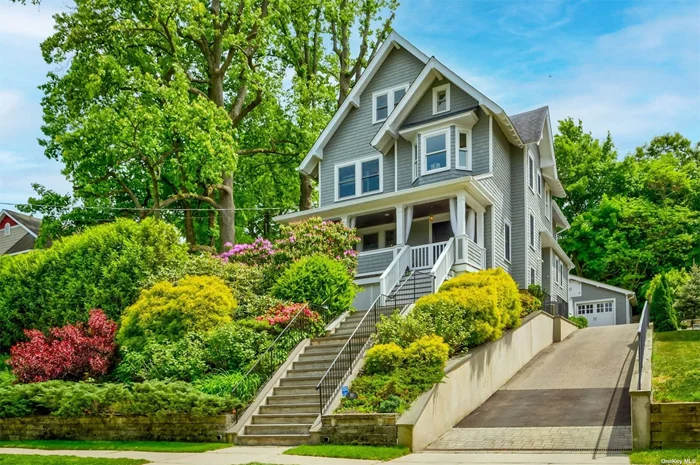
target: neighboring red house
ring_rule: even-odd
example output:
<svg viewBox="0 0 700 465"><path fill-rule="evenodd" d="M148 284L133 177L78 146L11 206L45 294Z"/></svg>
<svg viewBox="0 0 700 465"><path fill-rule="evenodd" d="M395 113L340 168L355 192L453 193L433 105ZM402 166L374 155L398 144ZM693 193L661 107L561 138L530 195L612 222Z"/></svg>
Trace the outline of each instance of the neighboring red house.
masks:
<svg viewBox="0 0 700 465"><path fill-rule="evenodd" d="M41 224L41 219L13 211L3 209L0 213L0 255L12 255L27 252L33 249Z"/></svg>

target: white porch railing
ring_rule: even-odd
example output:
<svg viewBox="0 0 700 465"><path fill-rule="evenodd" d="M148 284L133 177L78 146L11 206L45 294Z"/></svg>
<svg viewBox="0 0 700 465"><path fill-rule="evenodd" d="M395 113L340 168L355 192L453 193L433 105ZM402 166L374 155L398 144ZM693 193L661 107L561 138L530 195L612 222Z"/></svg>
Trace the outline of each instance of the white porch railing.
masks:
<svg viewBox="0 0 700 465"><path fill-rule="evenodd" d="M421 269L432 268L440 255L450 241L442 242L411 247L411 269Z"/></svg>
<svg viewBox="0 0 700 465"><path fill-rule="evenodd" d="M466 255L466 260L467 264L482 270L486 269L486 252L485 248L479 245L471 239L467 237L465 242L467 246Z"/></svg>
<svg viewBox="0 0 700 465"><path fill-rule="evenodd" d="M434 287L433 292L437 291L442 283L444 282L455 262L455 242L454 238L451 238L443 249L431 270L431 273L434 277Z"/></svg>
<svg viewBox="0 0 700 465"><path fill-rule="evenodd" d="M379 278L380 292L381 295L388 295L404 274L407 268L411 267L411 259L410 246L406 245L397 250L396 254L390 265L385 270Z"/></svg>

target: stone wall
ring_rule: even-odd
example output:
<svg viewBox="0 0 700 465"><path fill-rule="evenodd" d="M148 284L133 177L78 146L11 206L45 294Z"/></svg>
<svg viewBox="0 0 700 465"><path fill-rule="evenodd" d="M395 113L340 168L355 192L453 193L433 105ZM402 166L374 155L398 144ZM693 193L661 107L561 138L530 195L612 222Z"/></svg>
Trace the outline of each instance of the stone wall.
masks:
<svg viewBox="0 0 700 465"><path fill-rule="evenodd" d="M651 447L655 449L684 448L700 448L700 402L689 403L651 403Z"/></svg>
<svg viewBox="0 0 700 465"><path fill-rule="evenodd" d="M393 446L397 445L397 431L396 422L398 414L359 414L349 413L347 414L334 414L322 416L322 424L318 434L318 442L326 442L334 444L351 444Z"/></svg>
<svg viewBox="0 0 700 465"><path fill-rule="evenodd" d="M147 417L125 416L64 418L48 416L41 416L0 419L0 440L64 439L69 440L149 440L199 442L226 442L225 432L234 422L233 415L223 415L208 417L179 415L162 417Z"/></svg>

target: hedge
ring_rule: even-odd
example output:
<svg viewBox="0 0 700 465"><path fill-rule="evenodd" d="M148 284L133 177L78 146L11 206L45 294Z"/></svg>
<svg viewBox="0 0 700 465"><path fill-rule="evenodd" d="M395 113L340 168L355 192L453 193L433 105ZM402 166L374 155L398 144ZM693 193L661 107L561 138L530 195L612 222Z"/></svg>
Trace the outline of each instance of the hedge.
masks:
<svg viewBox="0 0 700 465"><path fill-rule="evenodd" d="M89 228L83 232L55 242L51 248L13 256L0 257L0 353L23 338L22 330L26 328L47 329L87 320L90 308L102 308L109 318L118 321L122 311L136 300L144 282L149 275L174 266L187 258L186 244L180 242L180 235L174 226L154 219L147 219L140 222L125 220Z"/></svg>

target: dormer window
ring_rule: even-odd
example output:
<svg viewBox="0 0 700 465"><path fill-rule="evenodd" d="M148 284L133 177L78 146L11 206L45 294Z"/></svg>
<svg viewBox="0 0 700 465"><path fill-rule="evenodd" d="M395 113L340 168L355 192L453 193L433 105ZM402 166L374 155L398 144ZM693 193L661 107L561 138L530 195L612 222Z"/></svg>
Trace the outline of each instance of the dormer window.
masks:
<svg viewBox="0 0 700 465"><path fill-rule="evenodd" d="M449 111L450 109L450 84L444 84L446 85L438 86L433 88L433 115Z"/></svg>
<svg viewBox="0 0 700 465"><path fill-rule="evenodd" d="M389 89L382 90L372 94L373 102L373 124L385 121L402 98L406 93L410 84L406 83Z"/></svg>
<svg viewBox="0 0 700 465"><path fill-rule="evenodd" d="M425 134L422 138L421 154L423 154L422 159L422 173L429 174L449 169L450 167L450 153L448 140L449 138L449 128Z"/></svg>

